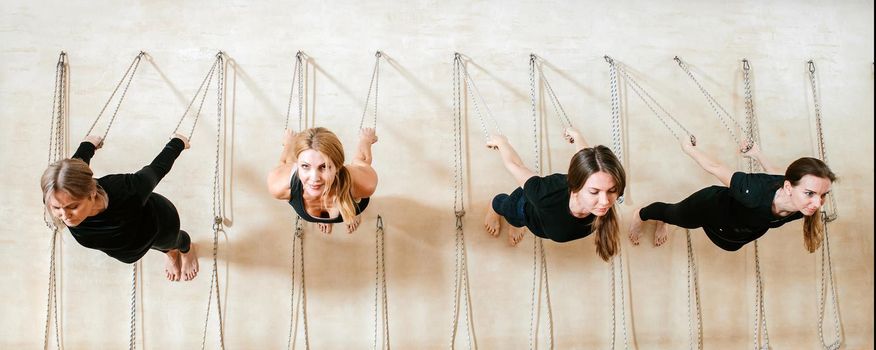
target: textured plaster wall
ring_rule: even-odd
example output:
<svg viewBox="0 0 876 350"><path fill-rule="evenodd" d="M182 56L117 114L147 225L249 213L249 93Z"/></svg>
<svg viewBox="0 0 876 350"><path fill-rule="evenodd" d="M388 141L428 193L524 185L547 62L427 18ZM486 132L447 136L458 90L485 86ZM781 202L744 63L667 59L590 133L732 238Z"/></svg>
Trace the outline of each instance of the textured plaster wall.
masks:
<svg viewBox="0 0 876 350"><path fill-rule="evenodd" d="M72 153L136 52L148 51L104 146L92 163L96 174L135 171L152 159L164 143L220 48L230 56L226 96L228 144L227 230L220 240L218 264L228 349L285 348L290 319L292 209L268 196L263 181L279 153L295 51L309 54L306 111L309 124L330 127L353 150L376 49L386 52L380 78L378 141L373 151L380 184L359 230L350 236L339 227L327 236L306 225L305 254L309 345L316 350L370 348L374 337L375 222L378 213L385 218L389 340L397 349L439 349L450 345L455 239L452 205L451 62L454 50L470 57L469 70L502 129L528 164L533 160L527 64L531 51L545 58L545 71L572 121L592 144L610 144L608 54L623 62L660 103L699 137L700 147L730 165L742 167L730 139L695 86L671 59L679 54L724 107L741 119L744 115L740 58L751 59L763 151L779 166L815 152L814 116L805 62L813 58L818 65L829 164L842 179L834 186L840 218L829 226L845 349L873 349L873 1L714 1L692 3L669 1L437 1L301 2L119 1L4 2L0 11L0 223L0 271L0 348L34 348L43 343L50 236L42 221L38 178L46 164L54 66L59 51L67 50L71 66L69 143ZM486 149L476 115L469 109L465 135L465 233L476 345L483 349L516 349L529 347L532 236L514 248L482 231L482 218L491 196L515 188L495 152ZM143 258L137 341L141 348L198 348L204 328L211 269L211 192L215 147L215 99L211 93L191 144L156 190L170 198L180 211L182 224L201 248L201 273L194 282L170 283L164 280L162 254L152 251ZM130 267L79 245L64 231L58 254L61 338L67 349L123 348L128 341ZM654 249L650 230L636 248L623 241L627 332L633 349L679 349L688 347L686 249L683 231L675 229L667 246ZM546 243L556 349L605 349L611 344L609 266L597 258L590 238L566 244ZM818 349L817 317L818 255L803 251L800 221L769 232L759 244L770 339L773 349ZM654 201L675 201L717 181L695 165L631 90L623 89L624 133L629 189L621 210L623 228L635 207ZM708 350L752 347L754 334L754 245L735 252L720 251L697 229L691 234L699 269L704 345ZM573 149L561 140L561 127L550 106L542 106L546 168L563 173ZM215 309L206 334L208 347L216 348L218 337ZM546 316L542 316L539 347L547 347ZM456 345L468 347L462 321ZM303 329L299 326L295 343L304 346ZM832 340L832 324L827 322L825 334Z"/></svg>

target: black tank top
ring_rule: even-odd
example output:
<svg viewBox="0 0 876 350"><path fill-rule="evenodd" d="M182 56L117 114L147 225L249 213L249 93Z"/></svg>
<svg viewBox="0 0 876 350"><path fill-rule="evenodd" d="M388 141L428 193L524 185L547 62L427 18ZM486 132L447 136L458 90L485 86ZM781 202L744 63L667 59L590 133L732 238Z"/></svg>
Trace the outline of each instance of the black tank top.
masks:
<svg viewBox="0 0 876 350"><path fill-rule="evenodd" d="M306 210L303 199L303 187L301 182L297 175L297 171L292 174L290 182L290 199L288 202L302 219L309 222L326 223L340 223L344 221L341 214L334 218L317 218L310 215ZM354 203L355 211L356 215L360 214L369 205L370 198L362 198L358 203Z"/></svg>

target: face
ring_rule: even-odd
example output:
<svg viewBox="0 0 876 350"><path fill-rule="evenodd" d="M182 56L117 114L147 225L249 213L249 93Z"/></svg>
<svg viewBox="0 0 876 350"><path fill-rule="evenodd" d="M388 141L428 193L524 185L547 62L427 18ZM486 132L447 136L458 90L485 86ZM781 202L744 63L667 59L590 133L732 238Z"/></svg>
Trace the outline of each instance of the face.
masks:
<svg viewBox="0 0 876 350"><path fill-rule="evenodd" d="M800 180L796 186L792 186L789 181L785 181L784 190L789 195L795 210L799 211L806 216L812 216L817 210L823 206L826 195L831 191L831 180L810 175L804 175Z"/></svg>
<svg viewBox="0 0 876 350"><path fill-rule="evenodd" d="M586 181L582 189L571 195L575 196L582 209L596 216L604 216L613 205L619 196L615 181L612 176L605 172L598 172L591 175Z"/></svg>
<svg viewBox="0 0 876 350"><path fill-rule="evenodd" d="M329 158L322 153L312 149L308 149L299 154L297 163L298 169L298 176L302 183L305 193L310 197L315 197L322 196L325 191L330 187L337 173L337 169L329 159Z"/></svg>
<svg viewBox="0 0 876 350"><path fill-rule="evenodd" d="M66 226L71 227L77 226L91 214L95 204L96 194L83 199L78 199L63 191L58 191L49 196L49 208L53 216L58 218L63 221Z"/></svg>

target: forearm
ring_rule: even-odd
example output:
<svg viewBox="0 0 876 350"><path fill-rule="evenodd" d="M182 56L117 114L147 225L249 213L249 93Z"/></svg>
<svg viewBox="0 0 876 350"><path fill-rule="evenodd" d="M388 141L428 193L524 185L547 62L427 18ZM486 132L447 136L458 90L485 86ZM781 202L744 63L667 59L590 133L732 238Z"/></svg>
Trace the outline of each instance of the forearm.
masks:
<svg viewBox="0 0 876 350"><path fill-rule="evenodd" d="M499 151L504 165L507 170L515 179L517 183L521 186L531 177L535 175L529 168L525 166L522 160L514 148L507 144L499 147Z"/></svg>
<svg viewBox="0 0 876 350"><path fill-rule="evenodd" d="M83 160L86 164L90 164L90 159L94 156L96 149L95 145L88 141L82 141L73 156L70 158L77 158Z"/></svg>
<svg viewBox="0 0 876 350"><path fill-rule="evenodd" d="M169 141L158 155L154 159L151 163L136 173L149 187L154 188L160 181L171 169L175 161L184 149L185 145L183 141L177 138L174 138Z"/></svg>
<svg viewBox="0 0 876 350"><path fill-rule="evenodd" d="M726 166L716 160L694 148L692 148L686 152L699 166L720 180L725 186L729 186L732 173Z"/></svg>

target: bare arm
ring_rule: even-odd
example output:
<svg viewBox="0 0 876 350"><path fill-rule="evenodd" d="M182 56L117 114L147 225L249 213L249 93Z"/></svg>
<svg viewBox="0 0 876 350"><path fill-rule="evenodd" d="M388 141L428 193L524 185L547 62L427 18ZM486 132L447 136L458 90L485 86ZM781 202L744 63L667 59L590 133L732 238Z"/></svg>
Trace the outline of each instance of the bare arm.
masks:
<svg viewBox="0 0 876 350"><path fill-rule="evenodd" d="M708 155L699 151L693 144L692 146L688 140L681 141L684 152L697 162L702 168L713 175L720 180L722 184L729 187L733 172L725 165L713 159Z"/></svg>
<svg viewBox="0 0 876 350"><path fill-rule="evenodd" d="M522 187L528 179L537 175L524 165L520 157L503 135L493 135L487 143L487 147L498 150L502 159L504 165L508 171L515 179L519 186Z"/></svg>
<svg viewBox="0 0 876 350"><path fill-rule="evenodd" d="M564 137L569 143L573 143L575 145L575 149L576 153L581 150L588 147L588 145L577 129L570 127L565 129L564 133Z"/></svg>
<svg viewBox="0 0 876 350"><path fill-rule="evenodd" d="M292 151L294 137L295 133L290 130L286 130L284 136L283 148L277 165L267 174L267 188L269 193L275 198L281 200L289 200L291 197L290 175L296 163Z"/></svg>

